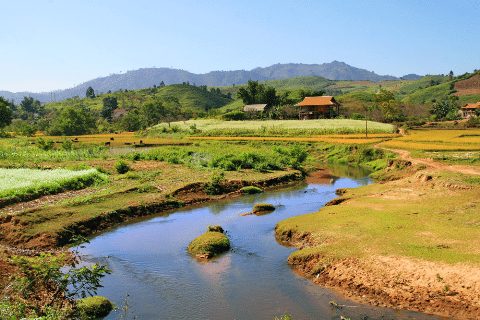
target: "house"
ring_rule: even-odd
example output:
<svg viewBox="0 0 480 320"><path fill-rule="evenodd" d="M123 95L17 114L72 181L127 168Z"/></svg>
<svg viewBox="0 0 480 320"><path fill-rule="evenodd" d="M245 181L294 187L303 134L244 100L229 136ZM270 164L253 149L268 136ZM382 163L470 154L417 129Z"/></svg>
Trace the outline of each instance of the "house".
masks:
<svg viewBox="0 0 480 320"><path fill-rule="evenodd" d="M262 112L266 111L267 107L267 104L252 104L250 105L245 105L243 109L245 113L246 112Z"/></svg>
<svg viewBox="0 0 480 320"><path fill-rule="evenodd" d="M300 108L299 114L299 118L304 120L308 119L329 118L334 116L339 113L339 108L340 104L335 100L333 96L316 96L312 97L305 97L303 101L295 105Z"/></svg>
<svg viewBox="0 0 480 320"><path fill-rule="evenodd" d="M475 103L469 104L468 104L463 107L460 109L462 117L465 118L475 117L479 115L480 113L480 102Z"/></svg>

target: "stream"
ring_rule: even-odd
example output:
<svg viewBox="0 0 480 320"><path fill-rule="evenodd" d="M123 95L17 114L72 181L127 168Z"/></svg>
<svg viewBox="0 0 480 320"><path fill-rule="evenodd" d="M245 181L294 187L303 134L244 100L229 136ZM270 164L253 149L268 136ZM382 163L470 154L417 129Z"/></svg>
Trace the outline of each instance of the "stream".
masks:
<svg viewBox="0 0 480 320"><path fill-rule="evenodd" d="M357 187L371 183L366 173L355 169L338 168L334 174L342 177L268 192L215 202L140 219L113 228L91 239L90 243L78 248L83 261L107 264L113 273L102 279L103 287L97 293L107 297L118 306L119 310L113 311L106 319L270 319L288 313L296 320L305 319L338 319L342 316L353 319L436 319L434 317L417 313L376 307L357 303L344 298L332 290L316 285L292 271L287 262L288 255L296 249L283 246L276 242L274 235L275 223L287 218L316 211L335 196L335 189ZM198 262L187 253L186 249L190 241L205 231L210 224L220 224L227 232L232 246L231 250L207 263ZM277 208L272 214L260 216L240 216L240 214L250 211L254 203L265 202L274 204ZM332 308L330 301L346 306L340 309Z"/></svg>

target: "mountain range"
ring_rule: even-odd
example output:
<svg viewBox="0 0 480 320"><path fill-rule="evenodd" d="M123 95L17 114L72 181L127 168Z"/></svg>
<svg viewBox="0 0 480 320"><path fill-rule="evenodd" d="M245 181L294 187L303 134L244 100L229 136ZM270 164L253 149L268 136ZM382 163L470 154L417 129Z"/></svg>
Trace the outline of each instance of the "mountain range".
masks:
<svg viewBox="0 0 480 320"><path fill-rule="evenodd" d="M151 87L158 85L163 81L166 85L187 82L197 85L218 86L227 86L243 84L250 80L256 80L261 81L282 79L305 76L319 76L331 80L367 80L376 82L386 80L399 80L400 78L388 75L379 75L374 72L352 66L342 62L334 61L329 63L317 64L303 64L299 63L277 64L267 67L259 67L251 70L215 71L202 74L196 74L181 69L163 68L145 68L97 78L83 83L72 88L41 93L0 91L0 95L9 100L13 100L18 103L25 96L30 96L43 102L48 102L54 100L58 101L77 96L84 97L87 88L91 86L97 92L115 91L121 89L139 89ZM417 79L421 76L410 74L404 77L410 80Z"/></svg>

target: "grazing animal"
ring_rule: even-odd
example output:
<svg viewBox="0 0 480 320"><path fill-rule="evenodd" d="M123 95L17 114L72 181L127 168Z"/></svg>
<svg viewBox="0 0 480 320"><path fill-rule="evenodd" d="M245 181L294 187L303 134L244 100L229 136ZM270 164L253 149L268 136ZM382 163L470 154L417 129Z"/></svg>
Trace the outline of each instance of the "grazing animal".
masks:
<svg viewBox="0 0 480 320"><path fill-rule="evenodd" d="M109 138L111 139L109 140L114 141L114 138L112 137Z"/></svg>
<svg viewBox="0 0 480 320"><path fill-rule="evenodd" d="M105 144L105 146L109 146L112 144L109 142L105 142L104 146Z"/></svg>

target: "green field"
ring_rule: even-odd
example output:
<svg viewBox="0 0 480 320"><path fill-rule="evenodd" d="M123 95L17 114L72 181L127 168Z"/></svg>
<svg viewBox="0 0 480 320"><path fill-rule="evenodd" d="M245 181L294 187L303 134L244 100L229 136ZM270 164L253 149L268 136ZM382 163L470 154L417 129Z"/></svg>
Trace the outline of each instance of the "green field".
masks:
<svg viewBox="0 0 480 320"><path fill-rule="evenodd" d="M61 169L44 170L34 169L8 169L0 168L0 205L4 202L20 201L37 197L42 195L55 193L67 190L80 189L96 182L104 180L106 178L95 169L80 170L76 171Z"/></svg>
<svg viewBox="0 0 480 320"><path fill-rule="evenodd" d="M220 136L224 135L229 136L235 135L242 136L248 135L257 136L279 136L298 135L307 136L327 134L337 134L360 133L365 132L365 121L348 119L329 119L307 120L272 120L230 121L226 121L214 119L202 119L198 120L191 120L171 123L170 126L176 126L181 131L187 131L194 128L198 130L197 135L215 136L216 135ZM390 133L394 132L394 125L369 121L368 126L369 133ZM163 123L152 128L152 134L156 131L161 132L163 128L168 128L169 124Z"/></svg>

